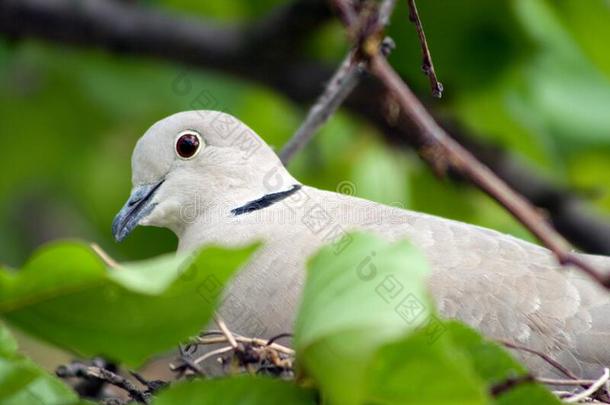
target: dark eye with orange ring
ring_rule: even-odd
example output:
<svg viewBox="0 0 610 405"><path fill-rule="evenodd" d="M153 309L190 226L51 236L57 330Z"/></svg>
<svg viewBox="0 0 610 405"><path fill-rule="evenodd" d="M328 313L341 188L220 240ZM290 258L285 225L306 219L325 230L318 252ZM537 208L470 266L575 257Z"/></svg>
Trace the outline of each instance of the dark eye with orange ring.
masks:
<svg viewBox="0 0 610 405"><path fill-rule="evenodd" d="M190 130L180 133L176 141L175 146L176 153L183 159L189 159L194 157L198 153L202 143L202 141L200 136L197 132Z"/></svg>

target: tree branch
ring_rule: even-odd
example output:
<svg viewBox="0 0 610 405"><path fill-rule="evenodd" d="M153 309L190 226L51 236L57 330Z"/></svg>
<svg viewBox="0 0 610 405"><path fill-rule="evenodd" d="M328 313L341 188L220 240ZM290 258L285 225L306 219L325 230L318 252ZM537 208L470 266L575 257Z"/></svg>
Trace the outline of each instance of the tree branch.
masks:
<svg viewBox="0 0 610 405"><path fill-rule="evenodd" d="M281 7L259 21L246 24L221 25L196 19L167 15L153 9L128 2L112 2L104 0L83 0L75 3L71 0L0 0L0 34L15 40L22 38L37 38L49 41L104 49L112 53L146 56L193 66L218 70L267 85L298 103L311 103L320 93L333 74L333 68L315 61L303 60L298 54L300 41L331 18L332 14L325 0L299 0ZM581 248L589 252L610 254L610 228L607 219L594 214L584 201L568 190L555 186L498 149L485 144L450 125L453 134L496 173L516 190L538 206L547 210L551 220L560 232ZM388 106L388 92L376 79L364 77L345 102L346 108L376 125L389 141L418 148L422 145L415 125L401 110L396 116ZM252 52L256 52L254 60L258 63L252 63Z"/></svg>
<svg viewBox="0 0 610 405"><path fill-rule="evenodd" d="M439 82L435 72L435 70L430 51L428 46L426 37L418 12L415 0L407 0L409 11L409 20L415 25L422 51L422 70L428 78L430 82L433 97L442 98L443 84Z"/></svg>
<svg viewBox="0 0 610 405"><path fill-rule="evenodd" d="M286 164L291 160L295 153L302 149L319 129L338 108L357 85L362 72L362 67L358 66L358 63L354 63L354 56L352 52L349 52L314 105L310 109L306 117L291 139L285 144L279 155L282 162Z"/></svg>
<svg viewBox="0 0 610 405"><path fill-rule="evenodd" d="M74 377L92 380L99 380L118 387L126 391L132 399L138 402L147 404L150 403L151 392L138 389L134 384L124 377L107 369L94 366L89 366L79 362L74 362L68 365L63 365L57 368L56 375L61 378L67 378Z"/></svg>
<svg viewBox="0 0 610 405"><path fill-rule="evenodd" d="M554 254L561 265L574 265L604 287L610 289L610 276L600 272L590 263L572 252L566 240L554 230L526 200L514 191L488 168L480 162L468 151L448 135L436 122L402 79L379 51L368 47L365 42L358 54L367 59L370 72L385 86L391 98L390 102L395 103L416 127L421 146L419 150L422 157L437 171L442 173L446 172L449 163L460 173L470 180L471 182L497 201L539 239ZM374 38L378 33L373 32L369 34Z"/></svg>

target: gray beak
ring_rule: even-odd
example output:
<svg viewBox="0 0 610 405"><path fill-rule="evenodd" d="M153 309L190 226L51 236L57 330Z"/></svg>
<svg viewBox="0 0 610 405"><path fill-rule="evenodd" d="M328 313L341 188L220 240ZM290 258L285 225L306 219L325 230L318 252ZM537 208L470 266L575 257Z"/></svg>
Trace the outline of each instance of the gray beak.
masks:
<svg viewBox="0 0 610 405"><path fill-rule="evenodd" d="M117 242L123 241L133 230L139 223L141 219L147 216L154 208L156 204L152 204L152 198L163 182L164 181L154 184L138 186L133 191L127 202L116 216L112 225L112 232L114 237Z"/></svg>

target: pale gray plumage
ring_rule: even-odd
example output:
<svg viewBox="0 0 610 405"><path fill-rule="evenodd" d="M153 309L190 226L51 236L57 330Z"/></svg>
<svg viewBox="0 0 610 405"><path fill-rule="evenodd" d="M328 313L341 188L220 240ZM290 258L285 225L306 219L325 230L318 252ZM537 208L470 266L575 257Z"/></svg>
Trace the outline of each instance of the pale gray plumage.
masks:
<svg viewBox="0 0 610 405"><path fill-rule="evenodd" d="M132 197L115 222L115 234L122 239L136 224L168 227L179 237L179 251L190 250L209 243L237 246L263 240L264 246L236 277L228 289L228 297L220 312L232 329L243 335L274 335L291 330L295 311L305 276L305 263L309 255L328 242L330 227L339 225L343 231L362 230L373 232L391 241L407 238L424 252L433 270L429 280L430 291L442 315L464 321L491 337L510 341L550 355L582 377L598 375L602 366L610 364L610 350L606 344L610 335L610 302L608 294L590 280L574 270L561 269L549 251L533 244L488 229L424 214L395 208L357 198L304 186L285 200L256 211L236 216L230 211L267 194L289 190L299 182L288 173L275 154L258 135L234 117L215 111L194 111L175 114L157 123L146 132L135 148L132 163L134 188ZM177 135L189 130L198 132L205 144L196 156L190 159L182 159L174 152ZM328 214L332 225L318 232L303 221L304 217L320 207ZM529 367L541 373L548 371L548 365L534 356L523 356ZM610 257L585 256L601 268L610 268Z"/></svg>

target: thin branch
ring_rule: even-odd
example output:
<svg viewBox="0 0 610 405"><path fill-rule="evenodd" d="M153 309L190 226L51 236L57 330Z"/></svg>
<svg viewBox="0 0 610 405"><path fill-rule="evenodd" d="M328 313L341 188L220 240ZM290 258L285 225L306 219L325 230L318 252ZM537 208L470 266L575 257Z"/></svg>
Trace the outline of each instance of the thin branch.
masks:
<svg viewBox="0 0 610 405"><path fill-rule="evenodd" d="M574 265L588 275L605 288L610 288L610 278L598 271L593 266L571 251L569 245L562 236L557 233L526 200L514 191L468 151L455 141L438 125L418 99L382 55L376 53L371 55L370 64L370 70L392 93L395 101L406 115L408 115L418 128L424 147L421 154L423 158L435 167L442 169L446 166L448 162L483 191L496 200L538 238L547 248L553 252L561 265Z"/></svg>
<svg viewBox="0 0 610 405"><path fill-rule="evenodd" d="M307 116L293 136L285 145L279 155L282 162L286 165L297 152L305 146L319 129L336 111L358 84L364 71L363 64L355 61L356 56L354 52L349 52L326 86L323 92L308 112ZM384 0L380 6L378 14L374 15L375 21L367 26L366 21L358 17L348 2L340 1L333 1L333 4L338 11L340 17L346 26L362 26L362 29L379 31L388 24L392 12L395 6L395 0ZM392 46L386 46L381 50L387 54ZM358 37L360 33L352 32L354 38Z"/></svg>
<svg viewBox="0 0 610 405"><path fill-rule="evenodd" d="M379 23L382 28L388 25L391 16L394 10L395 6L396 0L386 0L381 3L379 7Z"/></svg>
<svg viewBox="0 0 610 405"><path fill-rule="evenodd" d="M228 328L226 324L222 318L217 314L216 314L214 318L215 321L217 325L222 332L232 348L235 350L238 349L238 345L232 333Z"/></svg>
<svg viewBox="0 0 610 405"><path fill-rule="evenodd" d="M428 77L433 97L442 98L443 87L442 83L438 81L425 33L419 16L415 0L407 0L409 11L409 18L416 28L422 52L422 69L426 76Z"/></svg>
<svg viewBox="0 0 610 405"><path fill-rule="evenodd" d="M90 246L91 248L101 259L109 268L116 268L120 267L119 263L117 262L106 252L96 243L91 243Z"/></svg>
<svg viewBox="0 0 610 405"><path fill-rule="evenodd" d="M537 377L536 380L537 382L548 385L563 386L589 386L598 380L584 379L561 379L541 378Z"/></svg>
<svg viewBox="0 0 610 405"><path fill-rule="evenodd" d="M282 353L293 356L296 354L294 350L282 345L280 345L270 340L266 340L258 338L252 338L234 335L236 340L241 343L258 346L265 347L265 346ZM196 342L199 344L204 345L223 343L227 342L225 335L221 336L208 338L204 337L198 337Z"/></svg>
<svg viewBox="0 0 610 405"><path fill-rule="evenodd" d="M543 353L527 347L523 346L507 341L498 339L497 342L509 348L526 352L537 356L568 377L574 380L579 380L579 378L568 369L555 360L549 356Z"/></svg>
<svg viewBox="0 0 610 405"><path fill-rule="evenodd" d="M292 338L294 334L290 333L281 333L269 339L266 345L267 346L271 346L275 342L278 340L285 338Z"/></svg>
<svg viewBox="0 0 610 405"><path fill-rule="evenodd" d="M407 85L392 67L382 53L370 46L379 33L374 31L367 34L372 38L372 42L365 39L356 43L360 48L354 51L368 63L368 69L385 87L391 97L387 102L394 103L414 125L418 132L421 156L439 173L444 173L449 165L498 202L538 238L555 256L561 265L573 265L588 275L605 288L610 289L610 275L605 275L597 271L595 267L572 252L566 240L552 228L528 202L514 191L488 168L474 157L471 153L450 137L429 113ZM350 4L344 0L335 0L336 3ZM347 30L354 29L348 25Z"/></svg>
<svg viewBox="0 0 610 405"><path fill-rule="evenodd" d="M130 370L129 372L138 382L147 387L150 394L155 394L159 390L168 386L169 384L168 382L161 380L149 380L145 378L140 374L136 371Z"/></svg>
<svg viewBox="0 0 610 405"><path fill-rule="evenodd" d="M61 378L77 377L78 378L95 379L100 380L125 390L130 396L134 400L138 402L148 404L150 401L150 393L140 390L129 380L109 370L100 367L88 366L81 363L75 362L68 365L64 365L57 368L56 375Z"/></svg>
<svg viewBox="0 0 610 405"><path fill-rule="evenodd" d="M569 403L574 403L582 401L591 396L608 382L610 378L610 371L608 368L604 368L604 372L602 376L594 383L587 389L573 396L563 399L564 402Z"/></svg>
<svg viewBox="0 0 610 405"><path fill-rule="evenodd" d="M182 345L179 345L179 349L180 357L181 364L175 365L170 363L170 368L171 370L179 373L179 377L183 375L189 370L199 375L205 375L204 370L192 359L192 354L183 348Z"/></svg>
<svg viewBox="0 0 610 405"><path fill-rule="evenodd" d="M201 363L207 359L215 356L221 354L229 352L234 350L234 348L230 346L227 346L208 352L201 356L195 359L194 361L197 365Z"/></svg>
<svg viewBox="0 0 610 405"><path fill-rule="evenodd" d="M514 377L510 377L499 383L495 384L490 388L490 392L491 396L496 397L500 396L502 394L523 384L535 382L534 376L527 374L526 375Z"/></svg>
<svg viewBox="0 0 610 405"><path fill-rule="evenodd" d="M248 373L267 373L281 377L293 377L294 369L293 365L295 354L294 350L275 343L272 339L268 340L257 338L250 338L229 332L211 331L198 336L192 340L190 346L195 352L198 346L204 346L215 345L228 342L228 336L232 336L239 344L238 348L228 345L206 352L192 362L198 365L208 359L230 352L230 356L221 357L222 364L232 364L232 371L244 371ZM277 338L289 336L291 334L281 334Z"/></svg>
<svg viewBox="0 0 610 405"><path fill-rule="evenodd" d="M336 69L318 61L306 60L301 57L299 43L333 16L327 0L297 0L281 6L254 23L220 25L210 21L161 12L157 9L143 5L101 0L82 0L76 8L73 0L1 0L0 5L0 35L13 41L28 38L102 49L112 54L149 57L206 69L212 69L269 86L295 102L310 104L318 97L320 83L327 83ZM458 139L514 188L536 205L546 210L557 229L579 247L591 253L610 254L610 229L607 218L598 214L576 193L553 184L506 153L462 131L455 130L452 125L452 135L459 135ZM417 129L405 114L400 113L394 121L387 121L387 89L373 78L365 77L344 103L347 109L377 126L389 141L420 148ZM197 88L186 74L178 78L174 90L189 108L219 108L214 105L202 105L197 96L206 88Z"/></svg>
<svg viewBox="0 0 610 405"><path fill-rule="evenodd" d="M362 73L362 69L353 59L353 53L349 52L333 76L328 83L323 92L316 102L310 109L307 116L293 136L285 145L279 155L282 162L286 165L297 152L301 150L311 139L318 130L329 118L334 113L356 86Z"/></svg>

